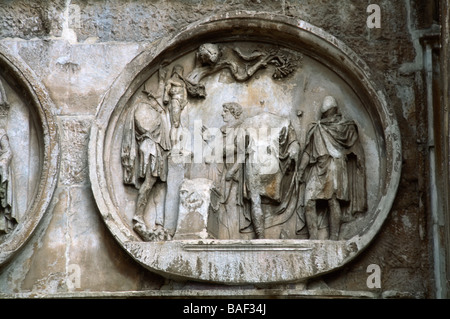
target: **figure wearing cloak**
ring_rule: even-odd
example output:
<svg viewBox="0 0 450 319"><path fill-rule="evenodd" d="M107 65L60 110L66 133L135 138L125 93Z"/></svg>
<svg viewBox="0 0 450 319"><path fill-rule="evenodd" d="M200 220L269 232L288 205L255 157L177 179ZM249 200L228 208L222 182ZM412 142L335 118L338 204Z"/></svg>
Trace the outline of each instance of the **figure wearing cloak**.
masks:
<svg viewBox="0 0 450 319"><path fill-rule="evenodd" d="M9 140L5 130L2 128L0 128L0 235L8 233L12 230L17 223L17 220L14 212L15 210L12 203L13 201L13 192L11 170L10 165L12 157L11 148L10 150Z"/></svg>
<svg viewBox="0 0 450 319"><path fill-rule="evenodd" d="M352 121L346 120L338 111L337 103L334 97L326 96L323 102L321 111L322 115L321 119L312 125L307 134L306 143L300 166L300 175L305 184L304 197L305 213L305 219L310 239L328 239L319 234L319 229L325 227L329 221L329 239L338 240L341 222L351 220L356 212L364 212L367 208L365 178L364 154L358 138L358 132L356 124ZM317 213L317 205L319 201L327 204L329 212L328 219L324 216L324 212Z"/></svg>
<svg viewBox="0 0 450 319"><path fill-rule="evenodd" d="M17 223L17 217L15 213L16 208L13 204L13 182L11 168L10 166L12 158L12 154L8 136L4 128L0 128L0 235L8 233L14 228ZM6 115L9 109L9 105L5 91L0 79L0 116L2 117Z"/></svg>
<svg viewBox="0 0 450 319"><path fill-rule="evenodd" d="M155 188L159 182L166 182L167 178L167 158L170 147L170 143L168 133L168 123L166 123L166 116L163 109L155 98L150 98L150 104L142 102L135 105L128 113L124 129L121 158L124 171L124 183L134 185L139 191L136 206L136 211L133 219L134 229L146 241L155 240L155 236L166 236L162 231L164 224L164 200L156 202L156 207L155 226L153 230L147 231L144 219L147 205L151 195L157 191ZM165 197L166 187L159 187L158 189L162 194L161 196Z"/></svg>

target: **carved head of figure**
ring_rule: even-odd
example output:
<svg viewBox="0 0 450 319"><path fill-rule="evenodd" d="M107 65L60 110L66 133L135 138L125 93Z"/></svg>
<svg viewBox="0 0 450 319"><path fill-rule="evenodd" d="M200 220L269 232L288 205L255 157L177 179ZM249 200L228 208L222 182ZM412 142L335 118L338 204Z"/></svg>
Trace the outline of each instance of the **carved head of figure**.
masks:
<svg viewBox="0 0 450 319"><path fill-rule="evenodd" d="M224 103L222 107L223 107L222 117L223 117L224 122L231 122L240 119L240 118L242 114L243 110L241 105L235 102L231 102L227 103Z"/></svg>
<svg viewBox="0 0 450 319"><path fill-rule="evenodd" d="M197 58L199 62L203 65L214 65L218 62L220 55L220 49L218 45L210 43L205 43L207 44L202 44L198 49L197 54Z"/></svg>
<svg viewBox="0 0 450 319"><path fill-rule="evenodd" d="M182 66L178 64L174 66L172 72L172 76L175 75L177 75L181 77L183 76L184 70L183 66Z"/></svg>
<svg viewBox="0 0 450 319"><path fill-rule="evenodd" d="M321 109L322 117L328 117L328 116L336 114L338 111L338 105L336 99L332 96L326 96L323 101L322 104Z"/></svg>

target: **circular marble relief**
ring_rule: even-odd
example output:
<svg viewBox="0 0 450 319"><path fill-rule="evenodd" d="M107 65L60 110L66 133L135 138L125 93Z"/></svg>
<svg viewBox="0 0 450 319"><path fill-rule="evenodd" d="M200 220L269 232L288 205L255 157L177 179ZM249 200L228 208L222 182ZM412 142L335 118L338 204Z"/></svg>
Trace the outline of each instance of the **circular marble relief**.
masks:
<svg viewBox="0 0 450 319"><path fill-rule="evenodd" d="M59 161L59 150L56 124L51 113L54 108L53 104L45 88L31 69L20 58L16 57L5 47L0 44L0 264L7 262L24 244L32 234L47 209L56 185Z"/></svg>
<svg viewBox="0 0 450 319"><path fill-rule="evenodd" d="M190 26L176 36L151 46L131 62L111 87L100 106L90 140L90 177L100 213L115 238L133 258L150 270L166 277L231 284L258 283L262 284L296 282L334 270L349 262L366 247L379 230L391 207L398 184L401 166L400 136L395 117L381 89L373 80L366 64L336 38L305 22L275 15L238 12L203 20Z"/></svg>

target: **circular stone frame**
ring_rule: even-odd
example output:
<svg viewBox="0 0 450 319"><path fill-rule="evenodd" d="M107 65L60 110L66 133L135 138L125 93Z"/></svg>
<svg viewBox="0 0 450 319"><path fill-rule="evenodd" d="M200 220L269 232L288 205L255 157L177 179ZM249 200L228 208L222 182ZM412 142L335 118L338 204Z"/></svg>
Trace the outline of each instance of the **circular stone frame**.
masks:
<svg viewBox="0 0 450 319"><path fill-rule="evenodd" d="M333 271L354 259L375 237L389 213L397 191L401 172L401 146L400 133L394 112L391 108L381 86L377 84L368 66L346 45L323 30L301 20L273 14L239 11L211 17L189 25L173 37L164 39L150 46L129 63L107 92L99 108L90 136L89 155L90 178L95 198L101 215L107 226L120 245L138 262L151 271L173 279L204 281L233 285L242 284L273 284L297 282ZM165 56L179 56L180 48L185 52L192 51L201 43L212 42L219 41L258 41L289 47L315 59L334 71L351 87L377 123L380 136L384 163L380 166L382 183L378 192L377 203L370 212L372 217L361 232L347 240L332 241L324 240L215 240L211 239L195 240L176 240L161 242L143 242L123 220L120 212L112 199L111 184L107 172L112 131L117 119L132 96L148 77L155 72Z"/></svg>
<svg viewBox="0 0 450 319"><path fill-rule="evenodd" d="M33 233L46 212L54 193L57 184L60 158L60 150L57 124L54 119L53 111L55 107L47 90L30 67L21 59L13 54L8 48L0 44L0 67L3 76L7 75L11 80L16 90L21 89L20 95L26 97L28 104L27 106L34 119L37 131L37 135L39 146L39 158L40 164L34 195L17 226L10 233L5 235L5 240L0 243L0 265L7 263L24 245Z"/></svg>

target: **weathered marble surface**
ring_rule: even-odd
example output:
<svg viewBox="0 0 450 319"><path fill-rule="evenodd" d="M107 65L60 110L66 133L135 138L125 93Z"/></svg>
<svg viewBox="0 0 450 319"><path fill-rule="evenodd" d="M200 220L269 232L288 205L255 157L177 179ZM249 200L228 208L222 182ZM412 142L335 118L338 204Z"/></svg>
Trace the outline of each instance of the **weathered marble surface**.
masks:
<svg viewBox="0 0 450 319"><path fill-rule="evenodd" d="M99 216L88 180L87 135L105 93L126 65L149 45L167 35L175 34L190 23L206 16L238 9L277 13L289 17L300 18L327 31L341 40L365 60L384 89L398 118L403 145L403 169L398 194L390 215L367 251L343 270L324 277L329 287L349 293L358 289L372 295L366 285L366 266L377 262L383 269L383 291L392 296L394 291L420 292L422 296L432 296L430 258L425 200L427 186L424 162L425 146L425 114L420 102L423 98L420 76L422 54L416 31L428 28L421 2L408 3L387 1L379 1L383 15L383 28L370 30L365 25L367 4L351 1L326 1L319 5L314 1L236 1L230 2L212 1L192 2L180 1L124 4L118 1L111 1L104 5L94 1L81 2L71 1L71 5L79 5L81 19L69 20L67 1L45 1L35 5L28 1L0 2L1 42L15 55L23 59L45 85L53 102L61 139L61 163L59 183L47 214L40 224L35 234L10 263L2 267L0 273L0 291L8 297L17 293L26 296L79 293L95 296L101 290L106 295L127 295L130 290L136 295L148 289L156 295L162 294L163 279L140 266L125 253L112 237ZM81 287L66 284L73 274L73 264L81 266ZM127 202L129 215L130 221L134 203ZM204 286L194 284L184 286L192 289ZM232 296L245 290L235 289ZM288 294L286 289L278 294Z"/></svg>

